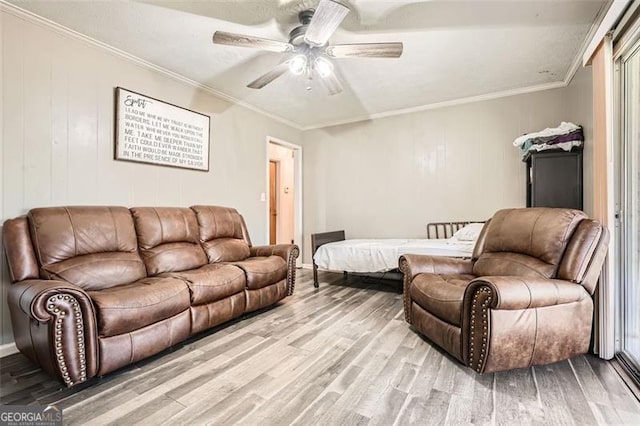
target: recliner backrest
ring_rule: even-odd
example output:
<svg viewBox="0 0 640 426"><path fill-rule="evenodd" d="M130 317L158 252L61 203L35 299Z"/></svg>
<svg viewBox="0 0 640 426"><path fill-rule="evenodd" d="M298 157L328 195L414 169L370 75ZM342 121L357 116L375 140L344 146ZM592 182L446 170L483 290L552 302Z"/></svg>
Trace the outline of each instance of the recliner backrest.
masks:
<svg viewBox="0 0 640 426"><path fill-rule="evenodd" d="M203 266L207 263L207 257L199 241L199 231L195 214L190 208L168 207L136 207L131 209L137 234L139 248L146 267L148 275L153 276L166 272L175 272L193 269Z"/></svg>
<svg viewBox="0 0 640 426"><path fill-rule="evenodd" d="M572 237L567 247L558 270L558 278L581 284L590 294L594 293L597 282L608 247L609 237L608 230L595 220L587 219L580 222Z"/></svg>
<svg viewBox="0 0 640 426"><path fill-rule="evenodd" d="M40 276L45 279L59 279L69 282L87 290L97 290L133 282L146 276L145 267L138 253L136 234L130 212L126 207L110 207L89 206L85 207L53 207L32 209L28 214L30 232L40 269Z"/></svg>
<svg viewBox="0 0 640 426"><path fill-rule="evenodd" d="M251 244L244 220L236 209L217 206L192 206L193 211L195 211L199 227L199 237L210 263L219 262L241 261L249 257Z"/></svg>
<svg viewBox="0 0 640 426"><path fill-rule="evenodd" d="M521 208L519 209L506 209L496 212L487 226L483 250L474 265L473 272L475 276L535 276L549 278L555 277L566 248L580 222L587 218L585 213L578 210L550 208Z"/></svg>

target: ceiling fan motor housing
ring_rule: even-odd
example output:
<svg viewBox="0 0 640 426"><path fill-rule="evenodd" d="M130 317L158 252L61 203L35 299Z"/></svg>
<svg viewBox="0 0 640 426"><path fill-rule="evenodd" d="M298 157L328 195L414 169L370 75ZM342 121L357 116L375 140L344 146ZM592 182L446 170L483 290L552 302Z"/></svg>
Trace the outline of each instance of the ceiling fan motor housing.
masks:
<svg viewBox="0 0 640 426"><path fill-rule="evenodd" d="M298 18L301 24L300 26L294 28L289 34L289 43L295 46L301 45L305 43L304 38L305 34L314 14L315 10L313 9L308 9L298 13Z"/></svg>

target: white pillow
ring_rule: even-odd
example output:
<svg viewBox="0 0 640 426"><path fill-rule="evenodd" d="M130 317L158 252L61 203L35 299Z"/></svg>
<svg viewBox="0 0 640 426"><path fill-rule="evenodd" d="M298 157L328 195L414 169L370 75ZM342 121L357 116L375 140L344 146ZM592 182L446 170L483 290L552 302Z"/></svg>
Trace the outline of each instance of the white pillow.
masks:
<svg viewBox="0 0 640 426"><path fill-rule="evenodd" d="M478 238L481 231L485 223L472 223L465 226L454 233L453 237L460 241L474 241Z"/></svg>

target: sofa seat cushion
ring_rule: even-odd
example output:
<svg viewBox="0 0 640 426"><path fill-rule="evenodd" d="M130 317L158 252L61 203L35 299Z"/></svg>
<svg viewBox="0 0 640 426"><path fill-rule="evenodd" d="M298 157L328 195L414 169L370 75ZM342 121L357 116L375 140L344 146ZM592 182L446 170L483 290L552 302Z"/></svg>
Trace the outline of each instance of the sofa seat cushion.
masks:
<svg viewBox="0 0 640 426"><path fill-rule="evenodd" d="M444 275L428 274L424 273L415 277L411 284L411 297L413 301L427 311L452 325L461 326L461 314L465 290L469 282L476 276L463 274L459 275Z"/></svg>
<svg viewBox="0 0 640 426"><path fill-rule="evenodd" d="M168 277L149 277L130 284L113 287L103 290L87 292L95 305L98 322L98 332L101 337L113 336L133 331L181 313L190 307L190 301L189 290L186 283L176 278Z"/></svg>
<svg viewBox="0 0 640 426"><path fill-rule="evenodd" d="M287 277L287 266L285 261L279 256L269 256L267 257L252 257L242 261L232 263L244 271L246 275L247 288L253 290L262 288L275 283Z"/></svg>
<svg viewBox="0 0 640 426"><path fill-rule="evenodd" d="M175 272L167 275L184 280L189 287L192 306L214 302L244 291L246 284L245 274L243 270L231 264L208 264L197 269L179 272Z"/></svg>

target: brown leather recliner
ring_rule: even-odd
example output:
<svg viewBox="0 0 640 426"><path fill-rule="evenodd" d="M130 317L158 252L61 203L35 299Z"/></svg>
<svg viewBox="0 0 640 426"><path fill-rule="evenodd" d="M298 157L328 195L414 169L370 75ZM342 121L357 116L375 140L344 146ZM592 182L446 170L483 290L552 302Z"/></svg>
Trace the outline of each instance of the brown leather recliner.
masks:
<svg viewBox="0 0 640 426"><path fill-rule="evenodd" d="M607 229L578 210L543 208L524 208L499 210L483 229L470 260L407 254L400 258L399 265L404 275L404 303L405 319L418 331L466 365L481 373L499 371L555 362L588 352L593 318L592 297L606 254L609 237Z"/></svg>
<svg viewBox="0 0 640 426"><path fill-rule="evenodd" d="M3 241L13 284L9 289L8 301L16 345L20 351L50 374L71 386L97 375L102 375L157 353L195 334L248 312L273 304L294 292L295 262L300 250L294 244L252 247L244 221L235 209L221 207L165 208L91 207L54 207L33 209L25 216L5 221L3 229Z"/></svg>

